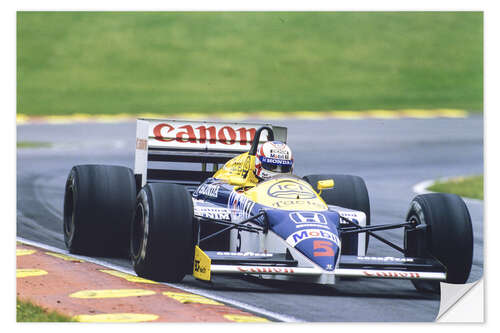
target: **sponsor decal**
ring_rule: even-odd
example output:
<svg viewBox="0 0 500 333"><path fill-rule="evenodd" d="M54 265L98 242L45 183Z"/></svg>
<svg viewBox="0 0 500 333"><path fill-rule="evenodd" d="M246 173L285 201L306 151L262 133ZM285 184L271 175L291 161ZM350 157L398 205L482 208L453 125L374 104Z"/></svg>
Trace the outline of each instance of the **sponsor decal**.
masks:
<svg viewBox="0 0 500 333"><path fill-rule="evenodd" d="M392 271L363 271L363 274L368 277L376 277L397 278L420 278L420 274L416 272L412 272Z"/></svg>
<svg viewBox="0 0 500 333"><path fill-rule="evenodd" d="M290 158L290 156L289 151L285 150L270 149L269 156L272 158L280 159L285 160L289 160Z"/></svg>
<svg viewBox="0 0 500 333"><path fill-rule="evenodd" d="M304 240L312 238L320 238L329 240L333 242L340 247L340 241L337 235L331 232L326 230L316 229L307 229L305 230L300 230L295 232L289 236L286 240L287 243L294 247L298 244Z"/></svg>
<svg viewBox="0 0 500 333"><path fill-rule="evenodd" d="M206 267L203 267L200 260L194 260L194 271L197 272L202 273L200 274L205 274L207 271Z"/></svg>
<svg viewBox="0 0 500 333"><path fill-rule="evenodd" d="M328 225L312 224L297 224L296 227L297 229L304 228L318 228L316 227L323 228L329 230L330 230L330 227Z"/></svg>
<svg viewBox="0 0 500 333"><path fill-rule="evenodd" d="M136 141L136 149L139 150L147 150L147 141L148 140L144 139L137 138Z"/></svg>
<svg viewBox="0 0 500 333"><path fill-rule="evenodd" d="M301 206L310 208L314 209L318 209L325 210L325 206L320 202L316 200L304 200L299 199L295 200L279 200L272 202L272 206L275 208L281 208L286 209L287 207L294 206Z"/></svg>
<svg viewBox="0 0 500 333"><path fill-rule="evenodd" d="M271 257L274 255L270 253L264 253L244 252L217 252L217 255L224 256L233 256L252 257Z"/></svg>
<svg viewBox="0 0 500 333"><path fill-rule="evenodd" d="M218 197L218 192L220 187L219 185L207 184L202 184L197 190L197 194L211 197L216 198Z"/></svg>
<svg viewBox="0 0 500 333"><path fill-rule="evenodd" d="M251 217L251 212L255 204L252 200L249 199L244 195L239 194L235 191L231 191L228 202L228 207L234 220L235 221L242 220Z"/></svg>
<svg viewBox="0 0 500 333"><path fill-rule="evenodd" d="M193 269L193 275L195 278L207 281L210 281L211 277L211 259L197 246L195 246L195 251Z"/></svg>
<svg viewBox="0 0 500 333"><path fill-rule="evenodd" d="M251 157L249 156L248 155L245 161L243 166L243 170L242 170L244 173L248 173L250 169L251 163Z"/></svg>
<svg viewBox="0 0 500 333"><path fill-rule="evenodd" d="M224 220L231 220L230 213L226 208L207 207L201 206L195 206L194 209L194 215L213 219Z"/></svg>
<svg viewBox="0 0 500 333"><path fill-rule="evenodd" d="M292 165L294 161L290 160L276 158L262 157L261 157L260 158L261 162L266 163L277 165Z"/></svg>
<svg viewBox="0 0 500 333"><path fill-rule="evenodd" d="M279 181L269 187L267 192L270 197L282 199L314 199L316 196L312 189L304 184L288 179L286 180Z"/></svg>
<svg viewBox="0 0 500 333"><path fill-rule="evenodd" d="M271 145L278 149L283 149L285 148L285 144L283 142L275 141L271 141L270 144Z"/></svg>
<svg viewBox="0 0 500 333"><path fill-rule="evenodd" d="M345 218L347 218L351 220L353 222L359 224L359 222L357 219L358 214L357 213L349 212L339 212L339 215ZM340 224L351 224L341 219L340 220Z"/></svg>
<svg viewBox="0 0 500 333"><path fill-rule="evenodd" d="M315 212L291 212L293 213L289 213L289 216L292 221L297 224L302 224L306 223L311 224L321 224L325 225L327 224L327 220L325 216L321 213Z"/></svg>
<svg viewBox="0 0 500 333"><path fill-rule="evenodd" d="M288 210L289 212L298 211L326 211L328 207L316 194L308 183L301 181L303 180L292 178L277 178L269 180L254 188L249 190L247 193L249 197L254 198L254 200L260 204L282 210Z"/></svg>
<svg viewBox="0 0 500 333"><path fill-rule="evenodd" d="M247 273L286 273L291 274L295 273L293 268L279 267L260 267L242 266L238 266L237 269L242 272Z"/></svg>
<svg viewBox="0 0 500 333"><path fill-rule="evenodd" d="M313 253L315 257L324 256L332 257L336 254L335 253L333 249L332 244L330 241L326 241L316 240L313 243L313 247L314 251Z"/></svg>
<svg viewBox="0 0 500 333"><path fill-rule="evenodd" d="M231 173L238 174L242 174L243 172L243 162L239 161L235 161L237 162L231 163L231 165L229 167L225 165L224 164L224 169L230 171Z"/></svg>
<svg viewBox="0 0 500 333"><path fill-rule="evenodd" d="M234 145L236 144L242 146L250 145L256 132L256 128L224 126L222 127L210 126L203 126L194 127L190 124L179 126L181 124L158 123L153 129L154 140L165 142L189 143L212 144L221 143L227 145Z"/></svg>
<svg viewBox="0 0 500 333"><path fill-rule="evenodd" d="M412 258L406 258L386 257L374 257L358 256L357 259L360 260L378 261L389 262L412 262L415 260Z"/></svg>
<svg viewBox="0 0 500 333"><path fill-rule="evenodd" d="M339 212L340 215L344 217L357 217L357 213L347 212Z"/></svg>

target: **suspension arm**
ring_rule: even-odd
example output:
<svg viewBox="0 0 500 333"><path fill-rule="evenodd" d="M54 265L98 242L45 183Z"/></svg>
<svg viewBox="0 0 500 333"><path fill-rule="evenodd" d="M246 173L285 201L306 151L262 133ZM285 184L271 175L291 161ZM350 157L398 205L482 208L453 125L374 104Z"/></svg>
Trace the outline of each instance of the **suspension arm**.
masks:
<svg viewBox="0 0 500 333"><path fill-rule="evenodd" d="M394 225L393 224L394 228L390 227L392 225L386 225L370 227L362 227L358 224L342 216L340 216L341 219L356 229L357 233L362 232L366 232L367 234L391 247L399 252L404 253L404 249L400 247L386 239L380 236L373 233L372 230L385 230L403 227L406 226L415 225L410 222ZM350 230L345 232L341 231L342 234L346 233L350 233ZM380 226L383 229L375 229Z"/></svg>
<svg viewBox="0 0 500 333"><path fill-rule="evenodd" d="M411 226L414 224L410 222L405 222L407 223L395 224L391 224L376 226L363 227L359 226L361 228L354 228L347 230L345 230L341 229L341 233L344 234L354 234L371 231L377 231L395 229L407 226Z"/></svg>
<svg viewBox="0 0 500 333"><path fill-rule="evenodd" d="M256 215L242 221L238 223L233 223L225 221L218 220L218 222L222 222L227 224L230 225L225 228L207 236L199 240L199 242L201 242L214 237L222 233L236 228L239 229L248 231L253 232L259 232L264 230L261 228L246 226L242 225L245 223L250 222L259 217L263 216L266 212L260 212L260 213Z"/></svg>

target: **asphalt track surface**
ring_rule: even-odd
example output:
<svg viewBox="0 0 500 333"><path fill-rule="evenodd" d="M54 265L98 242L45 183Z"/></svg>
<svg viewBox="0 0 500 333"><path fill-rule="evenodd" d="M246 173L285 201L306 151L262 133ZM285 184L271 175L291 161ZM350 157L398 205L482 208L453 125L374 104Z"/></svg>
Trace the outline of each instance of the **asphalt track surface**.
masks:
<svg viewBox="0 0 500 333"><path fill-rule="evenodd" d="M288 142L294 153L296 174L334 173L359 175L365 179L369 192L372 210L372 224L396 223L403 221L410 201L415 195L411 187L422 180L483 173L483 119L480 115L462 119L387 119L340 120L336 119L274 121L270 123L288 126ZM22 125L17 127L17 140L50 142L54 144L51 148L17 149L17 236L63 249L65 248L62 232L62 211L65 180L71 167L78 164L112 164L133 167L135 142L135 122L111 124L85 123L61 125ZM216 295L299 320L311 322L392 321L434 321L438 313L440 300L439 296L418 293L409 281L364 279L339 281L334 287L323 287L217 276L211 284L202 283L189 276L181 284L188 288L199 288ZM474 241L473 267L468 283L478 280L483 275L483 202L466 200L473 221ZM398 252L372 238L367 255L382 256L399 256ZM392 230L379 233L402 246L403 230ZM100 258L112 264L131 270L131 264L126 259Z"/></svg>

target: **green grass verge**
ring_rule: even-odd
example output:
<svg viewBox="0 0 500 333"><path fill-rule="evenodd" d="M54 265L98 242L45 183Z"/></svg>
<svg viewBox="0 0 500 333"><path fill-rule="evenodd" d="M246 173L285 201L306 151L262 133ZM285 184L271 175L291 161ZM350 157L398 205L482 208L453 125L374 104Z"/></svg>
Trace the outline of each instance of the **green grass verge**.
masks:
<svg viewBox="0 0 500 333"><path fill-rule="evenodd" d="M133 12L17 12L17 113L35 115L83 113L88 114L206 112L252 111L343 110L420 108L454 108L478 111L483 110L483 12L253 12L233 13Z"/></svg>
<svg viewBox="0 0 500 333"><path fill-rule="evenodd" d="M51 144L50 143L42 142L21 141L18 141L16 145L18 149L19 148L46 148L51 146Z"/></svg>
<svg viewBox="0 0 500 333"><path fill-rule="evenodd" d="M439 192L453 193L461 196L470 198L474 198L482 200L484 199L484 190L483 192L484 184L483 175L479 176L464 178L457 178L444 182L437 182L427 189L432 191Z"/></svg>
<svg viewBox="0 0 500 333"><path fill-rule="evenodd" d="M16 318L17 322L71 322L76 321L67 316L63 315L56 312L49 312L40 307L35 305L30 302L22 301L17 298L16 305Z"/></svg>

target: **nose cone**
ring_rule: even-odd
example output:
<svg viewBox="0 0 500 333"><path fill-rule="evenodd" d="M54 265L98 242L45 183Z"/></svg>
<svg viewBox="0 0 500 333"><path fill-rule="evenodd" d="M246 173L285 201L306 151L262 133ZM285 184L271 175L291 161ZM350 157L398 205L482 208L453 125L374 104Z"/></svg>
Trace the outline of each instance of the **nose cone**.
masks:
<svg viewBox="0 0 500 333"><path fill-rule="evenodd" d="M338 235L339 215L335 212L326 211L318 212L308 212L294 211L266 211L271 229L285 240L288 244L296 249L324 269L329 271L333 271L340 252L340 240Z"/></svg>

